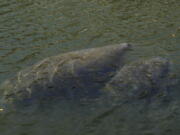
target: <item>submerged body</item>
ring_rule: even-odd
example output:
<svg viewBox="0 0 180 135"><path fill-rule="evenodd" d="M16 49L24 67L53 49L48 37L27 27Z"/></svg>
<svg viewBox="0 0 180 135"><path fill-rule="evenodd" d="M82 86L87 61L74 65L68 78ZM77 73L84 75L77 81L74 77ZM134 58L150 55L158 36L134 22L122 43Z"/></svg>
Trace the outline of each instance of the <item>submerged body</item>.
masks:
<svg viewBox="0 0 180 135"><path fill-rule="evenodd" d="M86 49L78 51L71 52L47 58L32 66L26 69L21 71L14 77L4 82L1 87L0 90L4 91L1 103L6 106L13 106L13 107L36 104L34 105L44 104L55 99L59 100L64 99L72 100L95 99L106 95L116 100L127 101L139 99L150 99L158 97L167 95L169 86L171 81L169 77L170 71L170 62L163 58L154 58L147 60L138 60L124 66L123 57L125 53L131 46L125 42L124 44L107 46L98 48Z"/></svg>
<svg viewBox="0 0 180 135"><path fill-rule="evenodd" d="M164 97L168 95L168 89L171 84L170 75L170 66L171 66L170 62L166 59L158 57L154 58L152 58L148 60L140 60L136 61L124 66L123 68L119 70L115 76L106 84L105 89L109 93L111 93L113 97L116 97L116 99L126 101L133 101L139 99L145 99L152 100L160 97Z"/></svg>
<svg viewBox="0 0 180 135"><path fill-rule="evenodd" d="M76 51L50 57L28 68L19 72L16 76L4 82L1 88L2 91L4 91L3 98L2 100L3 104L24 105L30 104L35 102L38 103L52 99L57 98L55 97L66 99L76 99L90 97L97 97L100 93L99 89L104 87L105 83L109 81L114 75L116 70L122 66L122 57L126 51L130 46L129 44L125 43L124 44L107 46L98 48L86 49L80 51Z"/></svg>

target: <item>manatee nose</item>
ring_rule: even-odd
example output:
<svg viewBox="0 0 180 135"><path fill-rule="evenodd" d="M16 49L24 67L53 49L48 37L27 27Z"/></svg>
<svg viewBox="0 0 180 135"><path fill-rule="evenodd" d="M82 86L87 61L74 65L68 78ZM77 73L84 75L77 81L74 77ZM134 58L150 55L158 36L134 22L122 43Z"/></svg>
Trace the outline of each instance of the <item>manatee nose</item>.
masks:
<svg viewBox="0 0 180 135"><path fill-rule="evenodd" d="M116 52L117 51L123 51L127 49L131 49L132 47L132 45L128 43L120 43L122 44L118 44L111 46L107 46L108 49Z"/></svg>

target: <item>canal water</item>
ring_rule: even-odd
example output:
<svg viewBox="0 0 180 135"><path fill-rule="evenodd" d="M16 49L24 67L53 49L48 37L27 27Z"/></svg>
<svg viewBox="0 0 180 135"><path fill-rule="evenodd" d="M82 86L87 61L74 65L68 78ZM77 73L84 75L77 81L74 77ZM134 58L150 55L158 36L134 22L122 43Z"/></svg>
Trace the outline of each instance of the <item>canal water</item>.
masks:
<svg viewBox="0 0 180 135"><path fill-rule="evenodd" d="M102 46L126 42L133 44L133 48L129 53L127 57L127 63L138 59L159 56L169 59L173 64L173 71L176 78L180 78L180 1L178 0L84 0L0 0L0 83L13 76L19 71L47 57L70 51ZM171 101L162 105L158 103L147 106L143 103L138 102L129 104L109 105L102 104L97 101L89 101L81 103L65 102L50 106L45 109L34 111L30 109L17 112L0 112L0 135L171 135L180 135L180 103L179 99L180 95L180 87L178 86L172 89Z"/></svg>

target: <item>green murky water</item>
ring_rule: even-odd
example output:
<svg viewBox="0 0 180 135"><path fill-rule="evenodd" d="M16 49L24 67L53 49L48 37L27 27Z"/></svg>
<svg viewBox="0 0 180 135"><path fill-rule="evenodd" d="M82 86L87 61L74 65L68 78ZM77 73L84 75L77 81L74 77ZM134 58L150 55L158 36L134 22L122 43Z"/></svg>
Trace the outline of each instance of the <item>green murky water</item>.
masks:
<svg viewBox="0 0 180 135"><path fill-rule="evenodd" d="M84 48L94 47L123 42L129 42L134 44L134 48L130 53L128 57L128 61L132 61L136 59L147 57L160 56L170 59L174 64L173 68L176 75L180 77L180 1L178 0L85 0L0 0L0 82L12 76L20 70L46 57L73 50L78 50ZM12 112L0 114L0 135L79 135L169 135L180 135L180 102L178 99L180 95L179 88L175 88L172 102L163 106L158 104L147 106L138 103L121 105L114 107L97 104L96 102L84 104L64 103L36 112Z"/></svg>

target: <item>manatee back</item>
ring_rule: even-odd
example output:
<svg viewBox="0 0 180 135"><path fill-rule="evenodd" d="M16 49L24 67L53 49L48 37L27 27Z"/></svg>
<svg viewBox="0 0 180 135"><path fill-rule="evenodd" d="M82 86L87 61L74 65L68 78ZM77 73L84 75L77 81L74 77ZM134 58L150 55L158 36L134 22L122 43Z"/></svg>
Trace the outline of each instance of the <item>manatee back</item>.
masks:
<svg viewBox="0 0 180 135"><path fill-rule="evenodd" d="M118 45L114 45L103 47L98 48L86 49L78 51L71 52L47 58L28 68L19 72L18 72L16 76L6 81L1 88L4 92L3 99L4 104L30 104L34 102L42 102L46 100L57 98L64 99L76 99L90 97L96 97L100 94L98 90L105 85L106 82L111 78L122 63L121 60L122 57L129 47L129 44L122 44Z"/></svg>

